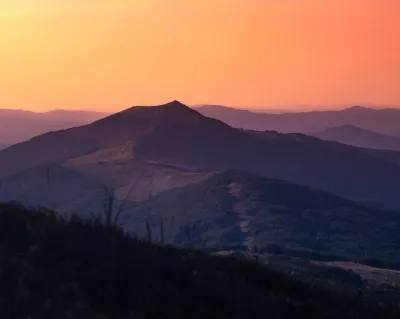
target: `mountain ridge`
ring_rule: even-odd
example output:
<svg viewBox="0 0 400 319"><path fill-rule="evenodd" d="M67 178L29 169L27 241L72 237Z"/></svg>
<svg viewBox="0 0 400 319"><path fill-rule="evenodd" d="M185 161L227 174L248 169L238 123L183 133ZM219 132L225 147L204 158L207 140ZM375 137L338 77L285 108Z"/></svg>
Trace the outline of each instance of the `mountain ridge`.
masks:
<svg viewBox="0 0 400 319"><path fill-rule="evenodd" d="M170 103L154 107L134 107L81 127L45 134L23 143L8 148L0 152L0 178L4 179L27 170L54 165L64 165L68 160L123 145L128 142L133 159L169 166L180 167L186 170L210 172L231 169L239 169L325 190L347 198L369 202L400 210L396 188L400 188L400 165L365 153L360 149L299 134L280 134L264 132L250 132L234 128L218 120L206 117L179 102L175 101ZM95 162L91 165L102 165Z"/></svg>
<svg viewBox="0 0 400 319"><path fill-rule="evenodd" d="M368 148L372 149L393 150L400 150L400 138L398 137L379 133L369 130L364 129L350 124L340 126L328 128L326 130L312 134L312 135L321 139L333 141L358 147Z"/></svg>
<svg viewBox="0 0 400 319"><path fill-rule="evenodd" d="M104 116L105 116L105 113L88 111L78 111L56 110L41 113L21 110L7 109L0 109L0 144L5 144L9 145L19 143L50 131L60 130L83 125L90 123Z"/></svg>
<svg viewBox="0 0 400 319"><path fill-rule="evenodd" d="M296 112L285 112L280 114L261 112L256 112L252 110L237 109L224 106L204 106L195 108L203 115L216 118L234 127L253 130L272 130L287 133L292 133L297 132L310 134L328 129L326 128L349 124L380 133L389 135L400 136L400 129L397 123L400 123L400 109L390 108L375 109L366 107L358 106L351 107L341 110L329 110Z"/></svg>
<svg viewBox="0 0 400 319"><path fill-rule="evenodd" d="M201 246L217 249L225 249L229 247L246 247L250 250L264 250L270 245L277 245L293 249L306 249L348 257L354 260L363 259L366 252L369 257L380 258L388 260L395 259L396 251L400 241L397 229L400 225L400 214L377 210L311 187L297 185L289 182L257 175L237 170L230 170L214 174L208 178L181 188L175 188L161 193L121 216L121 225L128 231L146 237L146 222L152 225L152 239L160 239L159 226L162 221L164 239L167 243L180 244L191 242Z"/></svg>

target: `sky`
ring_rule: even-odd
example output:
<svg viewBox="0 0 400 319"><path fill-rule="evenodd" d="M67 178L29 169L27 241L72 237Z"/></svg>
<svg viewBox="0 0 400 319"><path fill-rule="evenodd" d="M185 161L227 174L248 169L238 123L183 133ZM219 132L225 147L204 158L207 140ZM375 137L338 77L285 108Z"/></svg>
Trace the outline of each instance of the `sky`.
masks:
<svg viewBox="0 0 400 319"><path fill-rule="evenodd" d="M175 100L188 104L216 104L267 109L286 108L293 109L311 106L315 109L354 105L400 106L400 18L400 0L164 0L0 0L0 108L18 108L40 111L57 108L116 111L135 105L153 105Z"/></svg>

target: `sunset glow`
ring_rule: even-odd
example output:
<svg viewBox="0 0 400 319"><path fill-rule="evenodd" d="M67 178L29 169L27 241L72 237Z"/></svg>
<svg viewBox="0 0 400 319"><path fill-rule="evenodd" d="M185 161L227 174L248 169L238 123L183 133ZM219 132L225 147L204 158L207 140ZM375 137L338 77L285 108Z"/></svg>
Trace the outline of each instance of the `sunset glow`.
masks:
<svg viewBox="0 0 400 319"><path fill-rule="evenodd" d="M310 105L322 108L356 104L400 106L400 43L398 39L400 32L400 1L390 0L172 0L67 0L0 0L0 108L24 108L38 111L57 108L116 111L134 105L159 104L176 98L187 104L214 103L234 106L272 108Z"/></svg>

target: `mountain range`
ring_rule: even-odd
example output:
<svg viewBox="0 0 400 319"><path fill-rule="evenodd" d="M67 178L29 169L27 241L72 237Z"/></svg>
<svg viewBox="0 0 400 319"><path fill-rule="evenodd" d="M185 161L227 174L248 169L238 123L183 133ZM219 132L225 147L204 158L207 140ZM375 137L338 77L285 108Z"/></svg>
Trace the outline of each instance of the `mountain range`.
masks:
<svg viewBox="0 0 400 319"><path fill-rule="evenodd" d="M383 109L375 109L359 106L351 107L343 110L325 111L315 111L294 113L271 114L220 106L207 105L198 107L195 109L206 116L218 119L234 127L261 131L265 130L276 131L284 133L293 133L297 132L311 134L335 127L346 125L350 125L383 134L395 136L400 136L400 109L389 108Z"/></svg>
<svg viewBox="0 0 400 319"><path fill-rule="evenodd" d="M179 102L175 101L162 106L148 107L133 107L85 126L44 134L29 141L12 146L0 152L0 178L6 183L36 171L41 174L50 167L54 170L72 171L101 185L116 188L121 187L120 181L126 176L125 168L136 167L137 161L154 170L166 169L173 170L177 175L193 174L230 169L239 169L325 190L350 199L368 202L390 208L400 209L397 191L400 185L400 165L368 154L364 150L299 134L284 134L273 132L263 132L245 131L233 128L217 120L206 117ZM121 177L116 177L115 169L121 172Z"/></svg>
<svg viewBox="0 0 400 319"><path fill-rule="evenodd" d="M74 213L85 217L96 216L110 210L119 216L123 227L133 232L148 235L148 227L158 229L161 219L165 225L165 241L177 244L184 242L195 233L193 240L201 235L204 245L220 248L227 245L256 246L262 249L273 243L296 249L318 249L325 252L356 258L360 255L395 259L393 251L400 244L397 230L399 225L398 213L389 213L386 209L399 210L398 190L400 186L400 165L395 159L399 153L358 148L297 133L287 134L269 131L251 131L234 128L218 120L207 117L177 101L159 106L136 106L86 125L44 134L0 151L0 201L16 200L30 206L42 206L69 214Z"/></svg>
<svg viewBox="0 0 400 319"><path fill-rule="evenodd" d="M21 142L29 139L35 136L51 131L59 130L83 125L89 123L90 123L107 115L105 113L86 111L75 111L57 110L40 113L20 110L0 109L0 144L4 144L9 145Z"/></svg>

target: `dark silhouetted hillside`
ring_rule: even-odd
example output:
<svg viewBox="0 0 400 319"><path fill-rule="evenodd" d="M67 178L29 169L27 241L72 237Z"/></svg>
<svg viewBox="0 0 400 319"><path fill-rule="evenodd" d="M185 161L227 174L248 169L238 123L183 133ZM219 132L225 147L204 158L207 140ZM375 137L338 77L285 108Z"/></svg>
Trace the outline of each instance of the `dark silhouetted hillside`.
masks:
<svg viewBox="0 0 400 319"><path fill-rule="evenodd" d="M121 222L127 230L137 233L143 237L149 236L147 225L151 225L152 237L160 241L160 226L165 241L176 244L192 243L199 247L205 247L222 250L231 247L244 247L252 250L256 247L259 252L272 245L278 245L291 249L305 250L346 257L352 260L360 260L370 258L384 259L390 261L400 260L397 252L400 245L400 214L372 209L324 192L290 183L237 171L228 171L217 174L197 183L167 191L122 216Z"/></svg>
<svg viewBox="0 0 400 319"><path fill-rule="evenodd" d="M0 270L0 316L5 319L46 318L118 319L145 318L162 319L220 318L398 318L399 312L393 309L380 307L372 300L350 297L295 281L273 270L256 263L229 257L213 257L191 249L180 250L172 247L162 247L132 238L113 228L108 228L97 223L84 223L76 219L68 221L59 218L50 212L42 213L27 210L19 206L7 204L0 204Z"/></svg>
<svg viewBox="0 0 400 319"><path fill-rule="evenodd" d="M362 149L363 152L368 155L373 156L385 161L394 163L399 164L400 164L400 151L383 150L369 149Z"/></svg>

